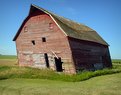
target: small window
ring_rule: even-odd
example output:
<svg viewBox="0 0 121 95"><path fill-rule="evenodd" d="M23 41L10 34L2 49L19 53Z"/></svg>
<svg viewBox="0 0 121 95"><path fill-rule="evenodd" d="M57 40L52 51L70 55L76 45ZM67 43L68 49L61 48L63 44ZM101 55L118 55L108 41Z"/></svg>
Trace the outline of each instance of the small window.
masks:
<svg viewBox="0 0 121 95"><path fill-rule="evenodd" d="M33 40L31 41L34 46L35 44L35 40Z"/></svg>
<svg viewBox="0 0 121 95"><path fill-rule="evenodd" d="M49 28L52 29L53 29L53 23L49 23Z"/></svg>
<svg viewBox="0 0 121 95"><path fill-rule="evenodd" d="M24 27L24 32L27 32L28 30L27 26Z"/></svg>
<svg viewBox="0 0 121 95"><path fill-rule="evenodd" d="M42 42L46 42L46 38L44 37L42 37Z"/></svg>

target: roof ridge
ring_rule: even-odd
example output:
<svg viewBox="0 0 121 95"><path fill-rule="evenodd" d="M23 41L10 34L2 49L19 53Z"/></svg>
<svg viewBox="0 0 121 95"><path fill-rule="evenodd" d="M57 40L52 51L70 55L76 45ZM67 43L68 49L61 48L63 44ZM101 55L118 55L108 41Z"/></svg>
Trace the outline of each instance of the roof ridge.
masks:
<svg viewBox="0 0 121 95"><path fill-rule="evenodd" d="M86 25L81 23L80 23L68 18L62 16L58 16L57 14L57 16L62 18L63 19L67 20L79 25Z"/></svg>
<svg viewBox="0 0 121 95"><path fill-rule="evenodd" d="M108 45L100 36L96 31L85 25L81 23L76 22L72 20L58 15L54 13L44 9L36 5L32 4L31 5L30 9L29 14L25 20L23 22L15 36L13 40L14 42L19 35L22 28L22 27L31 13L34 8L44 12L44 13L48 15L54 19L58 26L62 29L65 34L67 34L67 36L82 40L84 40L94 42L108 46Z"/></svg>
<svg viewBox="0 0 121 95"><path fill-rule="evenodd" d="M59 17L63 19L64 20L71 22L80 26L86 27L93 31L96 31L90 28L84 24L77 22L68 18L67 18L60 16L56 15L57 19ZM71 26L66 23L63 22L63 23L67 25L67 26L73 28ZM60 20L61 22L63 21L59 19L57 20ZM73 29L75 29L74 27ZM76 28L76 30L77 30L77 29Z"/></svg>
<svg viewBox="0 0 121 95"><path fill-rule="evenodd" d="M68 18L66 18L62 16L60 16L55 13L49 11L45 9L43 9L43 8L33 4L30 5L33 6L39 9L52 16L54 16L58 18L62 18L61 19L66 20L75 24L82 25L80 26L86 27L93 31L94 31L94 30L84 24L77 22ZM65 24L69 27L73 28L71 26L66 23L63 24ZM59 19L61 22L62 22L60 19Z"/></svg>
<svg viewBox="0 0 121 95"><path fill-rule="evenodd" d="M58 25L64 30L66 34L70 36L76 38L81 39L84 40L82 39L86 40L100 43L105 45L109 45L99 36L101 35L97 35L99 34L94 30L87 26L81 23L76 22L72 20L58 15L54 13L44 9L40 7L33 4L34 8L35 6L36 8L41 10L42 11L43 11L49 15L50 15L55 19L56 19L56 22L60 24ZM67 29L67 26L69 30L65 29L65 26ZM58 20L62 23L59 23L57 20ZM93 31L95 32L92 32ZM87 33L88 32L90 33Z"/></svg>

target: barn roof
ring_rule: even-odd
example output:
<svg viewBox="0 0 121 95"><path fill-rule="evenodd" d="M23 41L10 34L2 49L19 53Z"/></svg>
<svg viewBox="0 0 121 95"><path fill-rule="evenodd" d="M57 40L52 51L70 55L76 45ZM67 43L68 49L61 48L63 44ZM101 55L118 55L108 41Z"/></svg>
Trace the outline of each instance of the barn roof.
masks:
<svg viewBox="0 0 121 95"><path fill-rule="evenodd" d="M78 39L82 40L89 41L101 44L106 45L108 46L107 42L102 39L95 30L92 29L87 26L73 21L57 15L44 9L32 4L30 10L29 14L33 11L35 10L33 9L38 9L49 15L50 15L50 16L56 23L67 36ZM21 27L22 28L22 24L18 31L13 40L14 42L18 36L20 32ZM27 18L26 18L23 23L24 24Z"/></svg>

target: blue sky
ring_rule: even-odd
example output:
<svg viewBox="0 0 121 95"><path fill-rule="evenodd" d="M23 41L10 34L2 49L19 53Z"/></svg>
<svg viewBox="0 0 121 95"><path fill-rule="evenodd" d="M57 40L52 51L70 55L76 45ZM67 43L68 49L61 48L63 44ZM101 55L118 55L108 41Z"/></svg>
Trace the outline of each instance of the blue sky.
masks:
<svg viewBox="0 0 121 95"><path fill-rule="evenodd" d="M107 41L110 46L109 49L110 49L111 57L115 59L121 59L121 0L0 0L0 54L11 55L15 55L16 53L16 49L15 44L12 40L16 33L22 22L28 14L29 10L31 4L34 4L46 9L59 15L71 19L75 21L86 25L97 31L101 36L103 39Z"/></svg>

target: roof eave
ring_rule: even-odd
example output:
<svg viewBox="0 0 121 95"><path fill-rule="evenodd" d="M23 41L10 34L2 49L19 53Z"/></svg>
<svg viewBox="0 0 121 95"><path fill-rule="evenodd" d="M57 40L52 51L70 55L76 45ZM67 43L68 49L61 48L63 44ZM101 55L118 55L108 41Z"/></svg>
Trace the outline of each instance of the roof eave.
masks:
<svg viewBox="0 0 121 95"><path fill-rule="evenodd" d="M66 37L71 38L73 39L82 41L89 42L101 45L109 47L107 46L111 46L108 44L104 44L92 41L80 39L69 36Z"/></svg>
<svg viewBox="0 0 121 95"><path fill-rule="evenodd" d="M62 29L53 17L50 13L42 8L39 7L33 4L31 4L28 16L25 18L17 32L13 39L13 41L15 41L20 33L20 31L23 25L24 24L31 13L32 12L32 8L34 8L38 9L42 11L51 17L52 19L60 29L60 31L61 29L66 36L67 36L66 32Z"/></svg>

